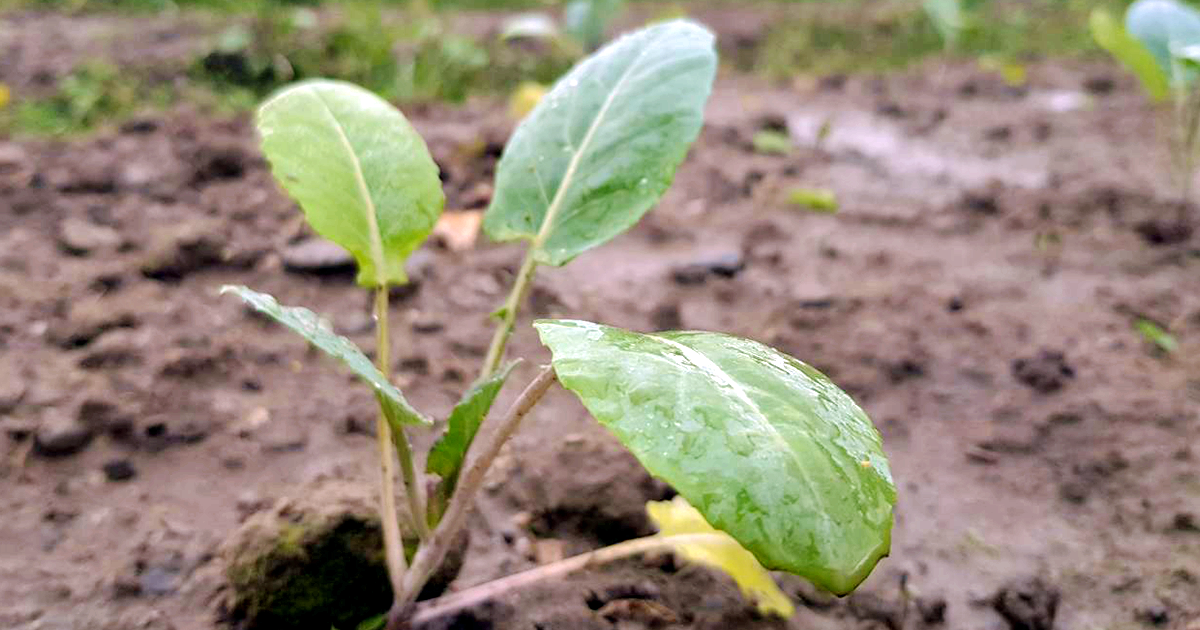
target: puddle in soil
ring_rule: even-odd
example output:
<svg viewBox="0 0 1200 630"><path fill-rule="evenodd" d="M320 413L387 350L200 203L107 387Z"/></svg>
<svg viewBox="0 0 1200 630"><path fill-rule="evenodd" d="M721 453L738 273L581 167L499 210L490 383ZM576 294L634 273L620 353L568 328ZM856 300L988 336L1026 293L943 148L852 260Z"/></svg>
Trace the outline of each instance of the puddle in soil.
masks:
<svg viewBox="0 0 1200 630"><path fill-rule="evenodd" d="M788 131L794 142L803 146L816 146L824 128L826 136L819 143L833 155L856 155L876 163L882 169L897 177L911 176L938 182L953 181L966 189L994 182L1024 188L1040 188L1047 184L1047 165L1044 157L1032 157L1024 154L990 159L948 151L944 145L912 137L897 125L871 113L853 110L841 111L831 115L827 109L801 108L787 116Z"/></svg>

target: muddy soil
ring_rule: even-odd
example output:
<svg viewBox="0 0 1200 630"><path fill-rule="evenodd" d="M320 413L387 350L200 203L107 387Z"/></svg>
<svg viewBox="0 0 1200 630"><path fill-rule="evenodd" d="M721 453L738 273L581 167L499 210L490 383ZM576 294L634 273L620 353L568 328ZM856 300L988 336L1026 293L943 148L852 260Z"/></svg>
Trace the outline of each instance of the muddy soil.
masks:
<svg viewBox="0 0 1200 630"><path fill-rule="evenodd" d="M827 77L780 87L725 73L719 78L702 135L660 206L626 236L538 279L510 352L530 359L513 380L525 381L546 357L527 324L532 317L567 315L643 330L687 328L723 330L773 344L828 373L860 402L883 433L900 494L893 551L857 595L840 601L784 577L800 611L790 620L760 618L724 577L662 557L630 561L524 591L446 621L457 628L1181 628L1200 626L1200 238L1171 224L1177 206L1151 112L1132 83L1110 67L1046 62L1031 67L1029 85L1017 90L971 67L939 64L889 77ZM375 482L372 399L347 374L215 289L226 283L245 284L319 311L364 348L372 345L370 305L342 260L297 247L311 237L264 167L248 119L204 116L181 108L76 141L0 141L0 426L4 460L0 486L0 628L225 628L217 549L242 520L318 483ZM565 393L556 390L531 416L500 459L473 518L460 588L533 566L538 557L584 550L650 532L641 505L669 495ZM482 242L466 252L431 243L411 260L413 284L393 294L394 376L417 405L442 418L474 375L490 336L486 315L500 303L522 253ZM443 168L451 212L485 206L495 158L512 126L501 103L479 101L460 109L425 107L408 112ZM789 205L789 189L830 187L842 203L835 217ZM754 155L750 138L764 126L788 130L797 147L787 156ZM1139 317L1167 326L1180 342L1176 353L1158 351L1132 327Z"/></svg>

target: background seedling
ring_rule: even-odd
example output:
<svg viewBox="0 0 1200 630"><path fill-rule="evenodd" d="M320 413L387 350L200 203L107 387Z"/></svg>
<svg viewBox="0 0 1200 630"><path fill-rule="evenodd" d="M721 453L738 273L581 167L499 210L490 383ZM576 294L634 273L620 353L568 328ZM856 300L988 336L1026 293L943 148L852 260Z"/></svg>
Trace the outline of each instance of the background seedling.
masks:
<svg viewBox="0 0 1200 630"><path fill-rule="evenodd" d="M377 328L376 364L306 309L281 307L271 298L240 286L226 289L342 362L371 387L379 404L378 438L385 551L394 599L386 624L392 628L440 615L510 588L600 562L653 550L672 550L727 571L765 612L790 613L791 607L765 569L788 570L840 595L853 590L889 550L895 490L877 430L851 399L815 369L760 343L717 333L691 331L644 334L578 320L541 320L534 325L552 357L503 414L488 412L513 369L504 352L537 269L564 264L632 227L662 196L698 133L717 65L711 33L694 23L673 20L629 34L576 66L545 95L511 137L497 167L495 192L482 226L495 241L526 241L526 255L507 299L495 313L496 330L477 379L448 416L445 433L429 452L422 475L408 433L432 423L389 381L388 286L407 282L404 260L429 234L444 205L437 169L423 141L399 111L367 90L345 83L317 79L287 88L261 105L257 121L265 153L279 182L297 200L314 230L351 252L359 266L358 283L374 293ZM662 532L548 565L414 608L413 603L464 525L472 500L501 447L556 380L562 384L652 472L680 492L676 501L648 506ZM420 540L415 552L405 555L400 523ZM439 479L427 497L425 474Z"/></svg>
<svg viewBox="0 0 1200 630"><path fill-rule="evenodd" d="M1090 26L1094 39L1136 76L1152 100L1161 101L1169 97L1173 105L1169 146L1174 172L1180 187L1179 224L1186 224L1192 184L1200 151L1200 91L1195 80L1200 59L1200 12L1175 0L1137 0L1126 11L1123 28L1106 10L1095 9L1090 17Z"/></svg>

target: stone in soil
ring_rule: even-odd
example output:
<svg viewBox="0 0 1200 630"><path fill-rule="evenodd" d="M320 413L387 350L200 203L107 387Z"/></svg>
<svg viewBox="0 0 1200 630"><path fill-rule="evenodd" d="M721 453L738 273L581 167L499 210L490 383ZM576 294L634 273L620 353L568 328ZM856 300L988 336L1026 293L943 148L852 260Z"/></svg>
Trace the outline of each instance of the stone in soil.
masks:
<svg viewBox="0 0 1200 630"><path fill-rule="evenodd" d="M281 254L282 261L286 270L298 273L318 274L329 274L349 272L355 268L355 262L353 256L346 250L337 244L327 240L318 238L311 238L286 247Z"/></svg>
<svg viewBox="0 0 1200 630"><path fill-rule="evenodd" d="M35 433L35 445L38 453L48 456L65 456L77 453L89 445L93 437L93 432L88 426L74 418L58 416L52 416L42 421Z"/></svg>
<svg viewBox="0 0 1200 630"><path fill-rule="evenodd" d="M99 225L80 218L70 217L62 221L59 227L59 244L67 254L82 256L98 251L115 249L121 243L121 236L117 231L110 227Z"/></svg>

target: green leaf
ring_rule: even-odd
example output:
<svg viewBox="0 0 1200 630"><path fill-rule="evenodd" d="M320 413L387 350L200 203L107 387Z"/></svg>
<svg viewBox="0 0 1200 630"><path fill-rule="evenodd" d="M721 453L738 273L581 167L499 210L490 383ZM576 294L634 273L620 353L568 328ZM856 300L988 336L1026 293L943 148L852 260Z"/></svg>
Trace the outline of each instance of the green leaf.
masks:
<svg viewBox="0 0 1200 630"><path fill-rule="evenodd" d="M327 80L311 80L283 89L258 108L257 125L262 137L262 148L278 181L301 206L314 230L353 253L359 267L358 284L370 287L407 282L403 261L429 235L445 204L437 169L424 142L399 110L374 94L352 84Z"/></svg>
<svg viewBox="0 0 1200 630"><path fill-rule="evenodd" d="M475 383L455 406L448 419L446 432L434 445L428 455L426 472L440 476L443 480L439 490L449 496L455 486L467 453L478 429L507 378L518 361L513 361L486 379Z"/></svg>
<svg viewBox="0 0 1200 630"><path fill-rule="evenodd" d="M829 214L836 214L839 207L836 195L833 190L822 188L794 188L788 192L788 201L793 204L805 207L815 212Z"/></svg>
<svg viewBox="0 0 1200 630"><path fill-rule="evenodd" d="M714 538L699 542L692 542L673 544L674 550L685 558L720 570L730 576L745 594L756 602L759 610L765 614L773 613L788 619L794 612L794 606L754 556L729 535L715 529L705 521L703 516L681 496L676 496L672 501L648 502L646 506L649 517L660 530L659 536L667 540L675 536L693 534L713 534Z"/></svg>
<svg viewBox="0 0 1200 630"><path fill-rule="evenodd" d="M574 0L566 5L563 12L564 29L570 36L587 50L593 50L601 44L608 25L621 11L623 4L623 0Z"/></svg>
<svg viewBox="0 0 1200 630"><path fill-rule="evenodd" d="M922 7L948 48L952 48L956 45L960 34L965 26L965 18L962 4L960 0L924 0Z"/></svg>
<svg viewBox="0 0 1200 630"><path fill-rule="evenodd" d="M1108 12L1101 9L1094 9L1090 16L1089 22L1092 35L1098 44L1108 52L1137 77L1152 100L1160 101L1166 98L1169 92L1168 75L1158 64L1155 58L1140 42L1129 35L1125 30Z"/></svg>
<svg viewBox="0 0 1200 630"><path fill-rule="evenodd" d="M1191 81L1195 73L1177 68L1173 58L1175 49L1200 43L1200 12L1185 4L1172 0L1139 0L1131 4L1125 15L1125 29L1130 36L1140 42L1154 59L1171 84L1185 85ZM1128 63L1122 58L1122 63Z"/></svg>
<svg viewBox="0 0 1200 630"><path fill-rule="evenodd" d="M792 144L790 136L784 132L768 129L757 131L752 138L752 145L755 153L766 154L783 155L791 152L792 148Z"/></svg>
<svg viewBox="0 0 1200 630"><path fill-rule="evenodd" d="M495 195L482 223L489 237L498 241L529 239L537 262L559 266L631 227L663 195L701 126L704 108L717 67L712 33L689 21L671 21L624 36L580 63L552 88L518 127L505 149L497 169Z"/></svg>
<svg viewBox="0 0 1200 630"><path fill-rule="evenodd" d="M1162 350L1167 353L1175 352L1178 348L1178 342L1175 337L1154 321L1144 318L1139 318L1134 322L1134 327L1148 342L1152 343Z"/></svg>
<svg viewBox="0 0 1200 630"><path fill-rule="evenodd" d="M865 414L847 395L814 368L759 343L727 335L704 332L636 333L583 321L542 320L535 323L543 343L553 352L553 366L562 385L576 394L591 413L623 442L651 473L671 484L716 528L731 535L766 567L796 573L837 594L847 593L858 585L889 550L895 490L879 435Z"/></svg>
<svg viewBox="0 0 1200 630"><path fill-rule="evenodd" d="M225 285L221 290L222 294L233 293L255 309L287 327L327 354L341 361L372 388L381 401L402 424L413 424L428 425L432 423L409 404L402 394L371 362L352 341L334 333L326 322L306 308L281 306L272 296L254 291L243 286Z"/></svg>

